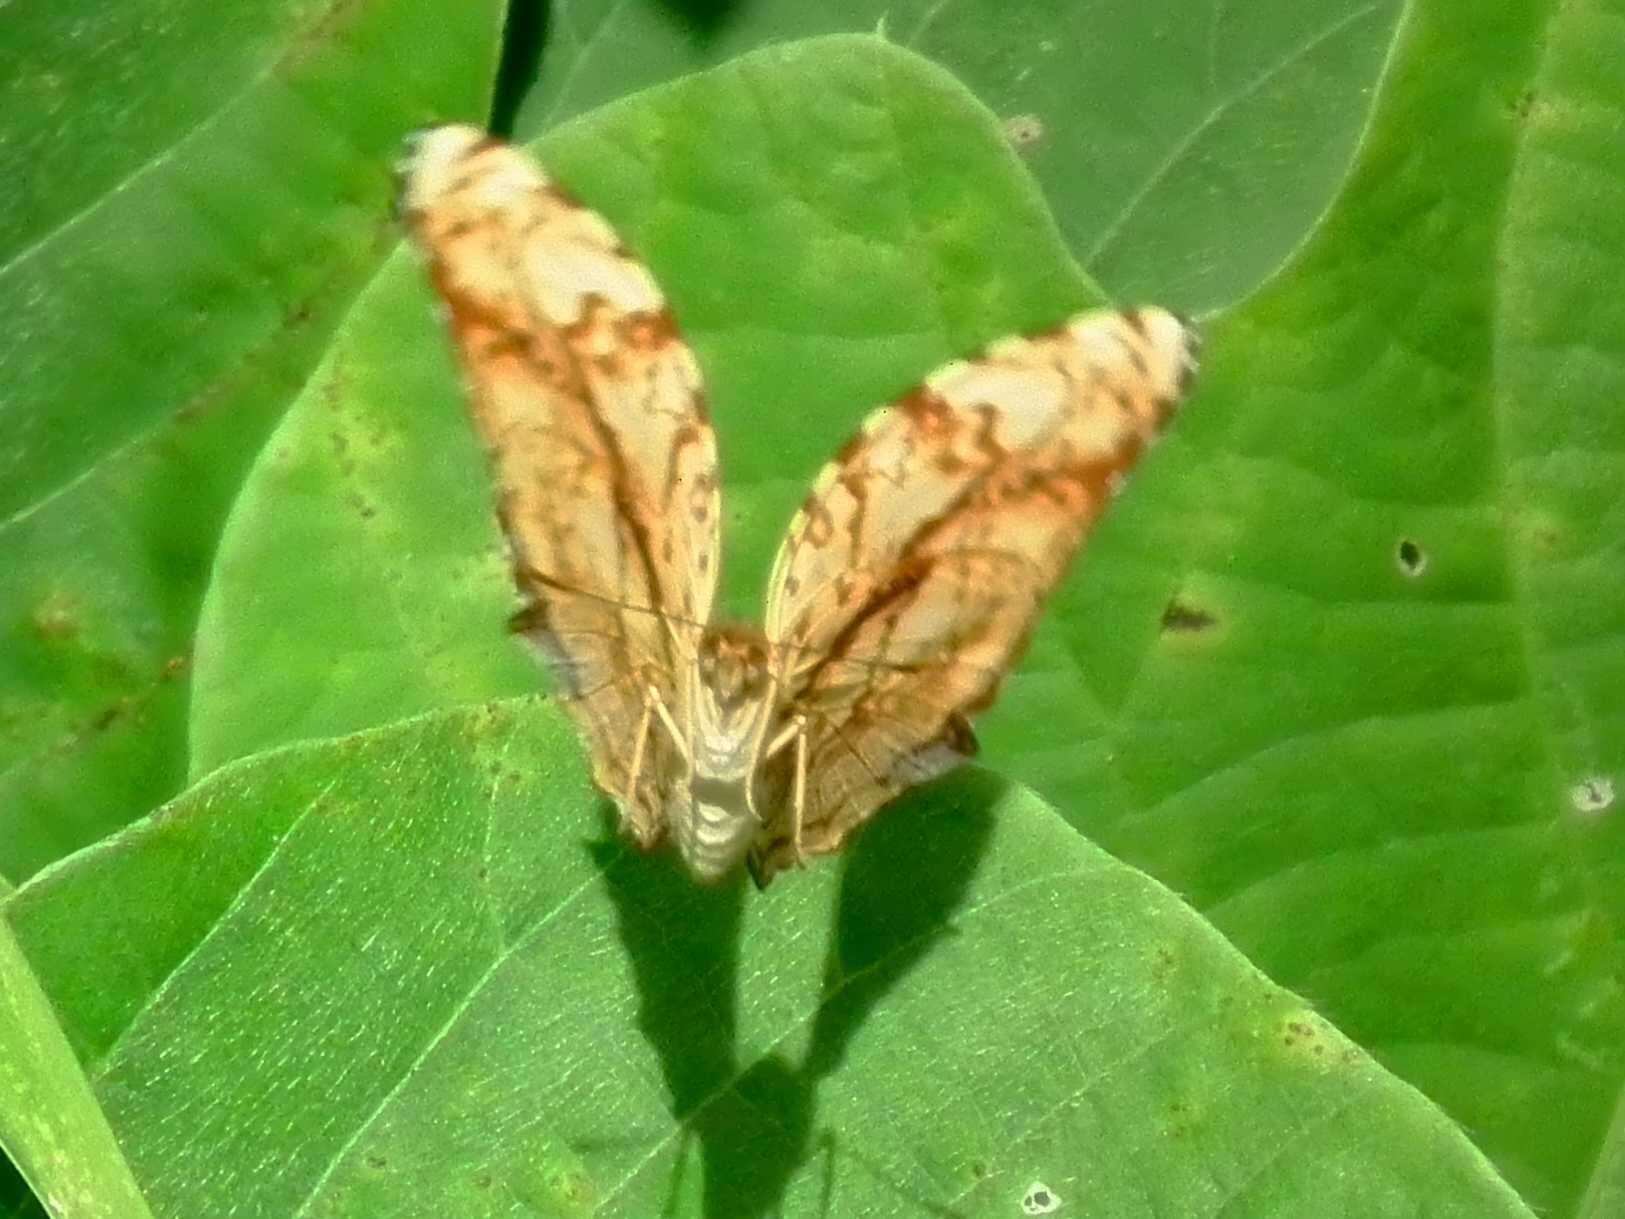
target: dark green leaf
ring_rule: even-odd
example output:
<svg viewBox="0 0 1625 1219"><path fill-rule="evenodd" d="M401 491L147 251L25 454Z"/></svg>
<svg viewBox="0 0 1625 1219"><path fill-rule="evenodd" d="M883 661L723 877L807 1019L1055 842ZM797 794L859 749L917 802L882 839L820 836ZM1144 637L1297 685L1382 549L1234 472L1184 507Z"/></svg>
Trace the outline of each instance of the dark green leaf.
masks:
<svg viewBox="0 0 1625 1219"><path fill-rule="evenodd" d="M1343 182L1404 6L1396 0L1317 0L1194 7L1183 0L1082 4L1067 0L998 4L936 0L722 3L675 0L578 0L553 6L533 90L520 113L520 131L535 132L629 92L782 40L837 31L871 31L947 66L998 115L1044 189L1066 241L1086 269L1122 301L1154 301L1191 312L1212 310L1245 297L1298 246Z"/></svg>
<svg viewBox="0 0 1625 1219"><path fill-rule="evenodd" d="M1612 1218L1625 1194L1621 779L1625 580L1619 523L1622 192L1615 144L1625 51L1609 5L1416 0L1371 96L1396 7L1219 8L1200 47L1236 45L1222 80L1188 68L1199 42L1141 4L1063 36L1068 68L1043 87L1084 89L1026 150L1083 253L1115 222L1125 243L1095 263L1112 290L1233 301L1300 243L1303 252L1212 332L1202 393L1098 537L985 730L989 763L1037 783L1075 825L1185 892L1264 966L1452 1113L1544 1215ZM1021 178L995 155L999 124L903 56L796 49L652 95L552 134L547 155L650 256L695 338L717 399L731 513L729 606L754 615L762 564L813 469L871 402L998 330L1042 322L1091 299ZM533 671L498 635L509 604L478 466L415 272L402 264L378 279L249 485L220 566L194 720L198 771L245 751L534 687ZM199 578L237 472L323 341L317 323L267 332L289 362L232 408L262 428L165 465L139 446L85 461L94 474L0 513L0 594L12 623L0 667L0 805L17 828L15 876L173 790L183 692L150 676L185 651ZM915 1180L865 1162L870 1131L913 1109L923 1072L849 1114L843 1070L801 1046L779 1053L719 1035L694 1040L690 1001L734 1011L690 974L730 955L736 907L699 908L663 864L629 861L656 916L603 880L625 940L608 950L647 1011L633 1050L649 1062L651 1129L705 1159L710 1214L759 1214L789 1175L815 1215L814 1149L837 1182ZM88 897L51 912L68 880L24 891L26 942L87 1061L218 921L280 839L238 810L212 845L167 855L136 887L201 900L204 924L165 924L127 961L131 905L112 884L99 930ZM563 114L579 81L608 97L696 62L655 5L571 6L544 83ZM856 1017L824 1017L805 969L801 1026L849 1020L853 1047L895 1018L956 1064L977 1042L952 1016L963 976L998 978L1006 946L938 975L933 953ZM1005 119L1031 112L1017 76L1035 60L1032 4L995 31L964 5L943 5L910 45L939 49ZM524 1213L573 1213L574 1182L604 1180L546 1118L495 1169ZM436 1083L421 1115L386 1106L412 1169L454 1199L466 1145L435 1151L434 1139L464 1117L453 1084ZM906 898L922 818L964 804L975 781L938 788L876 823ZM165 359L84 382L103 396L87 444L117 415L119 378L210 378L233 358L204 348L205 372ZM1406 1158L1351 1131L1312 1153L1398 1174L1392 1213L1415 1213ZM1185 1167L1233 1163L1171 1124L1144 1137ZM133 168L154 144L98 115L75 138L128 149ZM701 1175L657 1156L647 1170L693 1214ZM541 769L579 767L579 748L549 728L526 755ZM1062 860L1029 801L997 824ZM1067 1162L1160 1170L1095 1137ZM29 406L71 429L63 372ZM1357 163L1320 232L1304 232L1338 182L1367 115ZM174 1026L144 1025L144 1053L203 1019L182 1004ZM67 156L49 178L67 193L97 189ZM106 332L112 353L148 311L131 305ZM0 267L0 294L18 292L34 253ZM40 341L32 329L1 349L9 373ZM312 902L351 874L317 870L301 892ZM940 1191L910 1189L906 1206L955 1196L957 1160ZM374 779L376 816L397 815L398 790ZM973 1094L943 1109L1000 1126ZM580 823L578 793L537 834ZM1043 1177L1074 1205L1120 1206ZM299 749L333 777L337 745ZM1071 930L1035 921L1059 951L1075 951ZM235 767L203 790L224 790L268 759ZM701 6L742 22L767 5ZM695 28L720 57L725 21ZM181 427L149 433L165 462ZM568 1104L597 1104L589 1070ZM935 912L959 927L952 885ZM709 1108L692 1097L737 1074ZM906 1204L837 1195L885 1214ZM641 948L639 926L676 944ZM108 616L81 635L84 605Z"/></svg>
<svg viewBox="0 0 1625 1219"><path fill-rule="evenodd" d="M8 1219L45 1219L46 1215L43 1206L33 1194L10 1159L0 1154L0 1215Z"/></svg>
<svg viewBox="0 0 1625 1219"><path fill-rule="evenodd" d="M1090 846L1048 808L983 773L967 773L895 808L843 855L747 900L738 884L704 890L666 860L600 841L572 731L549 706L524 700L421 719L336 741L292 747L224 768L161 813L19 890L5 909L63 1022L139 1184L158 1215L381 1216L921 1215L1010 1216L1035 1180L1083 1214L1204 1216L1411 1215L1488 1219L1529 1215L1445 1117L1250 965L1168 892ZM28 1126L6 1105L7 1138L30 1148Z"/></svg>
<svg viewBox="0 0 1625 1219"><path fill-rule="evenodd" d="M1097 539L1024 674L985 724L989 755L1047 795L1088 835L1185 894L1273 977L1312 999L1365 1048L1449 1109L1542 1214L1597 1219L1617 1211L1625 1133L1625 818L1616 792L1625 781L1625 350L1625 162L1616 154L1625 98L1625 22L1602 6L1436 0L1413 6L1358 166L1323 228L1271 286L1213 327L1200 394L1160 460Z"/></svg>
<svg viewBox="0 0 1625 1219"><path fill-rule="evenodd" d="M151 1219L149 1211L99 1103L30 964L19 947L9 923L0 918L0 1141L53 1215L106 1219ZM38 1207L23 1188L15 1199L17 1215L36 1214Z"/></svg>
<svg viewBox="0 0 1625 1219"><path fill-rule="evenodd" d="M319 353L337 315L392 243L387 166L403 131L433 116L480 114L489 84L499 5L438 0L238 3L224 22L218 6L125 0L116 5L9 5L0 25L0 178L20 191L0 212L0 401L0 724L0 872L15 879L144 812L177 790L185 771L186 674L197 608L226 511L247 466Z"/></svg>

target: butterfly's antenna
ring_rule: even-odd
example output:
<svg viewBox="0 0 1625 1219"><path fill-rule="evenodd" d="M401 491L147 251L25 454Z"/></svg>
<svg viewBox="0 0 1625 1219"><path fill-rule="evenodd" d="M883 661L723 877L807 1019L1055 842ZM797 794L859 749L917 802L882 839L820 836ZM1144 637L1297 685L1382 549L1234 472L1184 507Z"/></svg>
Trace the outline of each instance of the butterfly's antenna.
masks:
<svg viewBox="0 0 1625 1219"><path fill-rule="evenodd" d="M893 1195L900 1202L908 1203L910 1211L920 1211L944 1219L967 1219L966 1214L949 1204L938 1203L922 1197L906 1188L893 1178L890 1173L865 1155L852 1145L838 1146L833 1132L826 1129L818 1140L826 1155L826 1190L832 1181L832 1169L836 1157L845 1157L857 1163L877 1186Z"/></svg>
<svg viewBox="0 0 1625 1219"><path fill-rule="evenodd" d="M577 587L527 565L523 570L524 578L569 596L577 597L623 611L652 616L696 629L703 630L707 624L668 610L638 604L624 599ZM530 612L530 606L513 616L518 621Z"/></svg>
<svg viewBox="0 0 1625 1219"><path fill-rule="evenodd" d="M821 1192L820 1219L828 1219L834 1182L834 1164L836 1149L836 1137L833 1130L826 1128L820 1135L817 1141L824 1153L824 1178Z"/></svg>
<svg viewBox="0 0 1625 1219"><path fill-rule="evenodd" d="M666 624L686 627L696 632L704 632L711 625L684 615L580 588L528 566L523 569L526 578L564 595L582 598L626 613L651 616ZM923 660L898 661L848 654L841 657L839 662L876 672L911 674L933 668L967 668L988 675L1002 673L1002 667L975 663L953 655L950 648ZM827 649L784 639L767 641L773 648L817 660L827 657ZM539 607L528 605L510 617L509 626L514 633L523 633L537 624L532 620Z"/></svg>

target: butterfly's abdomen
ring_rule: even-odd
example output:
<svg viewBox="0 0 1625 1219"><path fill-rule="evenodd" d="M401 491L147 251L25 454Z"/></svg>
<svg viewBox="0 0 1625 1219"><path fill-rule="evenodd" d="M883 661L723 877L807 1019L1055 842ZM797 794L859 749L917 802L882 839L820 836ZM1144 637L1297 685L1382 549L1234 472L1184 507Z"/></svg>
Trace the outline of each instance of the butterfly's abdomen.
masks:
<svg viewBox="0 0 1625 1219"><path fill-rule="evenodd" d="M690 872L701 882L714 882L733 870L748 850L760 827L747 802L748 773L735 778L722 779L694 776L687 791L676 798L683 804L669 811L668 816L677 848Z"/></svg>

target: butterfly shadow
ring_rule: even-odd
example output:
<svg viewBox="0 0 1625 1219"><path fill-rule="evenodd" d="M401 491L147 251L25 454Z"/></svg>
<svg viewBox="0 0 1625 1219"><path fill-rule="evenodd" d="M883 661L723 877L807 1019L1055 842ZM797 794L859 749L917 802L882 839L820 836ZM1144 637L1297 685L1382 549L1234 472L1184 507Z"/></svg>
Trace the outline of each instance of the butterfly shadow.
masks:
<svg viewBox="0 0 1625 1219"><path fill-rule="evenodd" d="M946 935L984 854L1003 780L988 772L968 768L907 795L848 844L837 865L842 871L818 1003L805 1053L799 1062L778 1050L745 1062L737 1039L740 939L748 890L743 881L710 888L695 885L665 854L645 856L609 842L591 848L616 910L619 933L638 989L637 1025L656 1051L681 1137L698 1143L706 1219L763 1219L780 1214L791 1179L823 1148L825 1213L843 1132L816 1129L818 1088L843 1062L854 1037L888 994ZM688 1155L679 1153L664 1213L677 1215ZM916 1199L920 1213L950 1215L953 1211ZM862 1145L862 1132L853 1132L852 1147ZM794 873L778 883L797 884Z"/></svg>
<svg viewBox="0 0 1625 1219"><path fill-rule="evenodd" d="M510 0L506 10L499 62L493 87L489 127L495 134L511 137L526 96L536 85L544 53L551 34L551 7L548 0Z"/></svg>
<svg viewBox="0 0 1625 1219"><path fill-rule="evenodd" d="M663 9L679 24L691 43L702 46L717 39L731 23L743 16L749 5L747 0L660 0L659 7Z"/></svg>

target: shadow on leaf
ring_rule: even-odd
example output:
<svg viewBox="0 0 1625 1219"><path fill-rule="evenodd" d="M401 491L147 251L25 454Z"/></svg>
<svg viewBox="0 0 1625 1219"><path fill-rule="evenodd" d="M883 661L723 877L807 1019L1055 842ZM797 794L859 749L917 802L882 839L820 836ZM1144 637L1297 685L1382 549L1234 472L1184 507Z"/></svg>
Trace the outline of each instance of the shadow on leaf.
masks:
<svg viewBox="0 0 1625 1219"><path fill-rule="evenodd" d="M547 0L511 0L506 15L500 59L492 91L490 131L506 138L513 136L515 121L526 94L535 85L549 34L550 12Z"/></svg>
<svg viewBox="0 0 1625 1219"><path fill-rule="evenodd" d="M677 19L695 42L702 43L715 38L734 17L742 12L745 6L743 0L661 0L661 5Z"/></svg>
<svg viewBox="0 0 1625 1219"><path fill-rule="evenodd" d="M984 853L1003 780L987 772L968 769L903 798L856 838L839 859L842 875L820 998L805 1059L796 1065L776 1051L745 1065L739 1062L737 1003L739 950L745 888L741 877L713 889L696 885L663 853L645 856L615 843L594 845L592 852L610 893L639 992L638 1025L660 1058L675 1121L699 1144L707 1219L763 1219L780 1213L788 1184L813 1150L817 1087L843 1063L852 1040L883 999L946 935ZM829 1151L823 1195L827 1211L834 1156L840 1154L840 1132L826 1131L817 1141ZM680 1153L665 1212L675 1215L686 1157ZM930 1214L952 1214L943 1208L919 1202Z"/></svg>

